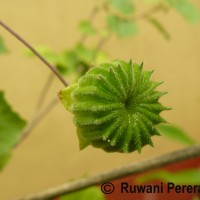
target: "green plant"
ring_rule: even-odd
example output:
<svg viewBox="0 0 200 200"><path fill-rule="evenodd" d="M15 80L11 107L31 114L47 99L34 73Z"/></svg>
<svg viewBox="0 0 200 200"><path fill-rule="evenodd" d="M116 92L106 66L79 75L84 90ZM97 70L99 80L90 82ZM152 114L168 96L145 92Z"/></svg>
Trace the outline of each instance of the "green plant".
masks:
<svg viewBox="0 0 200 200"><path fill-rule="evenodd" d="M155 126L155 125L166 121L159 116L159 112L169 109L161 105L157 100L166 93L155 91L155 88L162 83L151 82L150 79L152 72L143 71L142 66L131 62L127 63L122 61L114 61L114 62L102 64L91 69L75 84L65 89L60 92L60 98L67 109L75 115L74 121L77 128L81 150L89 145L99 148L103 148L106 152L131 152L135 150L141 152L142 147L147 144L153 145L151 138L154 135L160 135Z"/></svg>
<svg viewBox="0 0 200 200"><path fill-rule="evenodd" d="M102 1L102 7L94 7L88 20L84 20L80 22L79 29L82 35L79 41L70 49L66 49L59 53L55 53L50 47L41 46L35 49L0 20L0 24L15 36L28 47L32 51L26 52L30 56L36 55L49 67L65 86L69 85L64 78L72 74L75 75L75 84L66 88L61 91L61 99L66 108L75 114L75 123L78 127L78 132L81 149L90 144L94 146L100 147L107 151L131 152L135 150L141 151L142 146L146 144L152 144L150 136L159 134L157 130L173 139L176 134L176 140L189 144L194 144L195 142L181 130L172 125L158 124L165 121L159 116L160 111L168 109L160 104L158 100L163 94L153 90L160 84L150 81L151 72L142 71L138 64L128 64L121 61L107 62L112 59L108 52L101 49L107 41L114 35L122 39L137 35L139 32L138 20L145 20L155 27L166 39L170 39L170 34L160 21L158 17L154 16L157 12L167 13L171 9L175 10L191 23L199 22L200 18L200 12L189 0L143 0L144 3L150 4L150 9L141 14L136 12L136 4L129 0L110 0ZM54 99L46 109L42 110L46 93L53 79L51 75L38 101L37 111L32 120L28 123L17 115L10 107L1 91L0 94L0 168L2 168L7 162L13 149L23 141L24 139L37 124L56 103ZM104 28L95 26L93 22L100 10L106 14ZM96 37L100 41L94 46L89 46L86 42L87 37ZM2 38L0 38L0 53L7 53L8 51ZM119 110L118 117L114 114L112 119L118 121L113 123L111 117L107 117L110 112L116 111ZM129 111L133 112L130 118L124 115L125 107ZM107 88L112 93L104 95L100 93ZM116 134L112 131L118 125L121 125ZM130 119L135 126L126 126ZM128 136L124 138L124 132L129 132ZM111 69L105 73L104 67ZM134 71L128 71L128 66ZM134 91L131 87L134 81ZM129 95L135 97L129 99ZM133 123L140 117L137 123ZM135 103L135 98L139 101ZM109 131L104 130L109 127ZM100 64L105 62L109 64ZM116 102L115 108L113 102ZM110 107L108 103L113 104ZM138 109L135 110L135 104ZM140 100L142 95L142 103ZM98 66L93 68L93 65ZM94 87L91 88L92 83ZM62 194L67 192L65 190ZM86 122L86 116L88 117Z"/></svg>

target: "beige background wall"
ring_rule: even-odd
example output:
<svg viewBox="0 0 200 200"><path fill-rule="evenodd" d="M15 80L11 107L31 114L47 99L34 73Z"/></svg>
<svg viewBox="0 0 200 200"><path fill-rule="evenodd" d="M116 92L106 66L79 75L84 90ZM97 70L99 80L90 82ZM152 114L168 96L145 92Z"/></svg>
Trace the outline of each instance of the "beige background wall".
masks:
<svg viewBox="0 0 200 200"><path fill-rule="evenodd" d="M157 155L183 147L184 146L161 137L153 137L156 148L146 147L144 148L141 155L134 153L124 155L116 153L110 154L106 153L101 150L90 147L79 153L77 136L72 121L72 115L66 111L62 105L58 104L50 114L32 133L30 137L13 152L13 157L4 171L0 173L0 199L7 200L31 193L86 175L95 174L128 163L142 160ZM193 138L200 142L200 90L200 24L193 26L188 23L172 10L168 15L159 14L160 19L166 26L171 34L172 38L169 42L165 41L161 35L150 25L144 21L139 22L140 31L139 35L131 39L119 40L114 36L104 48L108 51L113 58L119 58L127 60L131 58L138 63L144 61L145 69L156 69L153 78L158 81L164 80L165 84L159 90L169 91L169 94L162 98L162 102L166 105L174 108L174 110L163 113L169 122L173 123L183 128ZM22 0L15 1L11 0L0 0L0 18L7 23L34 45L46 44L58 51L72 46L80 36L77 30L77 24L80 19L87 18L91 9L98 1L91 0L83 1L76 0L72 1L60 0L36 0L32 1ZM40 61L27 58L22 54L24 47L4 30L0 27L0 33L5 39L7 44L10 49L11 55L0 56L0 89L5 89L7 98L14 108L17 111L26 119L30 119L33 112L36 100L42 86L49 71ZM56 80L49 95L49 99L56 95L63 86ZM98 17L96 23L102 23L101 17ZM200 7L199 0L195 0L196 4ZM89 42L96 42L95 38Z"/></svg>

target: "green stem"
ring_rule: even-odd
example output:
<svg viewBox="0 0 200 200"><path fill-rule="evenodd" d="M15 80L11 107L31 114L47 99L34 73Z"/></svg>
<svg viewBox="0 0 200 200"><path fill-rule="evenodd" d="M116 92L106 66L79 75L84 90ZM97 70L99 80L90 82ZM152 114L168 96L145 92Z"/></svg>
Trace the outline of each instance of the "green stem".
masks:
<svg viewBox="0 0 200 200"><path fill-rule="evenodd" d="M93 22L98 12L98 8L95 6L92 10L88 20L91 24ZM86 34L82 34L79 40L80 43L84 43L87 38L87 35Z"/></svg>
<svg viewBox="0 0 200 200"><path fill-rule="evenodd" d="M158 4L146 11L138 15L133 18L135 21L146 18L150 16L163 8L163 4L161 3L159 4Z"/></svg>

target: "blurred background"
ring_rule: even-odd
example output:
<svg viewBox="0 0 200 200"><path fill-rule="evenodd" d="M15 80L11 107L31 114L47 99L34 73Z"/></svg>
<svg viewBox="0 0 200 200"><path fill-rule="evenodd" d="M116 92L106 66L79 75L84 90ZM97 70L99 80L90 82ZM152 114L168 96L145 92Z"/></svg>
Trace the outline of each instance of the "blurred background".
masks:
<svg viewBox="0 0 200 200"><path fill-rule="evenodd" d="M46 118L35 128L27 139L13 151L12 159L0 174L0 199L8 200L32 193L85 176L91 175L133 162L137 162L158 155L184 147L184 145L174 142L163 137L153 136L154 148L147 146L143 148L141 155L136 152L129 154L109 153L90 147L80 151L72 114L65 110L62 104L58 103ZM187 132L189 136L198 142L200 141L200 90L200 24L194 25L190 24L174 11L170 10L167 14L157 13L157 17L164 23L172 38L167 41L145 20L138 20L139 32L135 37L120 39L113 35L103 47L108 53L111 59L122 59L127 61L131 58L138 63L144 62L144 69L149 70L155 69L152 80L165 82L158 90L170 92L160 100L164 105L172 107L173 110L161 113L167 121L180 127ZM0 18L34 46L47 45L58 52L64 49L73 47L81 35L77 28L80 20L88 18L92 9L102 2L91 0L84 1L48 0L37 0L31 1L23 0L13 1L9 0L5 1L0 0ZM50 73L46 66L37 59L31 59L24 55L25 47L0 26L0 34L5 40L10 52L0 57L0 89L6 91L5 96L15 110L25 119L29 120L34 112L35 104L47 77ZM56 96L59 91L64 86L55 78L46 103ZM93 23L102 27L105 14L100 12ZM137 12L141 13L148 8L136 0ZM86 42L93 47L98 41L96 37L90 37ZM200 0L192 1L200 8Z"/></svg>

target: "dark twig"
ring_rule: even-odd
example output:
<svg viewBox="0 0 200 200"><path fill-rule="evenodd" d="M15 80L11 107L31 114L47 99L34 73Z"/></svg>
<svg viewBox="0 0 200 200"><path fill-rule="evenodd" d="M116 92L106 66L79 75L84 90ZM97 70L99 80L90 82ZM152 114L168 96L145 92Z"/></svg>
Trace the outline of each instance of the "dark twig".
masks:
<svg viewBox="0 0 200 200"><path fill-rule="evenodd" d="M91 186L100 184L120 178L139 173L154 169L163 166L170 164L188 159L194 158L200 156L200 145L194 145L194 146L179 150L156 157L154 157L145 161L142 161L137 163L133 163L123 167L119 168L91 177L64 184L47 190L43 192L31 195L30 196L18 199L19 200L50 200L60 196L66 194L80 190Z"/></svg>
<svg viewBox="0 0 200 200"><path fill-rule="evenodd" d="M36 55L43 63L49 67L49 68L58 78L65 86L68 86L68 84L65 80L60 74L54 66L49 63L45 58L44 60L44 57L38 52L26 41L14 31L8 26L3 22L0 19L0 25L3 27L10 33L14 36L21 42Z"/></svg>

